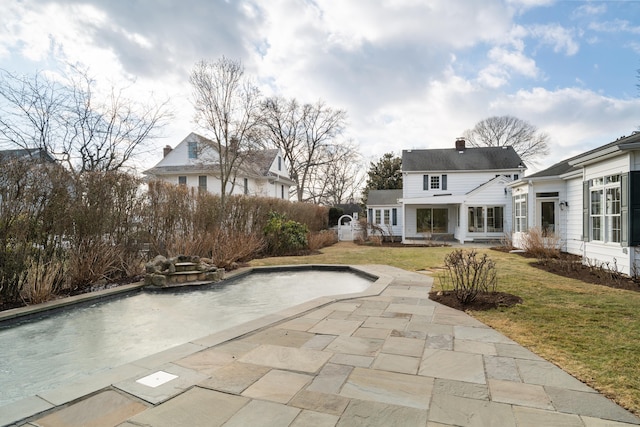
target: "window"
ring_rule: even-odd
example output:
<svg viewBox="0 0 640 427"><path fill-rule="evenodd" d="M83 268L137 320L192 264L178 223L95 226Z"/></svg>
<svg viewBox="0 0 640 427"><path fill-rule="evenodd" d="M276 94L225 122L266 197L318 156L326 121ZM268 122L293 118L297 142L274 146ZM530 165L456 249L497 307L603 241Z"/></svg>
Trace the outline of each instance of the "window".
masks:
<svg viewBox="0 0 640 427"><path fill-rule="evenodd" d="M468 232L484 232L484 224L483 207L468 207Z"/></svg>
<svg viewBox="0 0 640 427"><path fill-rule="evenodd" d="M527 232L527 194L520 194L513 197L514 204L514 228L516 232Z"/></svg>
<svg viewBox="0 0 640 427"><path fill-rule="evenodd" d="M620 175L611 175L609 176L589 180L589 227L590 239L596 241L621 243L621 196Z"/></svg>
<svg viewBox="0 0 640 427"><path fill-rule="evenodd" d="M430 179L430 188L433 189L440 189L440 176L436 175L432 175Z"/></svg>
<svg viewBox="0 0 640 427"><path fill-rule="evenodd" d="M207 189L207 176L199 176L198 179L198 187L200 191L206 191Z"/></svg>
<svg viewBox="0 0 640 427"><path fill-rule="evenodd" d="M284 185L281 185L281 199L285 199Z"/></svg>
<svg viewBox="0 0 640 427"><path fill-rule="evenodd" d="M519 179L519 174L514 174L513 177L514 181Z"/></svg>
<svg viewBox="0 0 640 427"><path fill-rule="evenodd" d="M423 175L423 191L434 190L447 190L447 175Z"/></svg>
<svg viewBox="0 0 640 427"><path fill-rule="evenodd" d="M468 232L484 232L485 230L488 232L503 232L504 210L504 206L490 206L486 207L468 207Z"/></svg>
<svg viewBox="0 0 640 427"><path fill-rule="evenodd" d="M390 210L386 209L384 211L384 224L390 224Z"/></svg>
<svg viewBox="0 0 640 427"><path fill-rule="evenodd" d="M278 157L278 170L281 171L282 169L282 159L279 155Z"/></svg>
<svg viewBox="0 0 640 427"><path fill-rule="evenodd" d="M186 185L187 183L187 177L185 176L178 176L178 184L181 185Z"/></svg>
<svg viewBox="0 0 640 427"><path fill-rule="evenodd" d="M246 195L250 194L249 193L248 182L248 178L244 178L243 181L243 193Z"/></svg>
<svg viewBox="0 0 640 427"><path fill-rule="evenodd" d="M416 209L416 228L418 233L448 233L448 209L444 208L427 208L425 209Z"/></svg>
<svg viewBox="0 0 640 427"><path fill-rule="evenodd" d="M487 207L487 232L503 232L504 212L504 207L500 206L493 207Z"/></svg>
<svg viewBox="0 0 640 427"><path fill-rule="evenodd" d="M368 215L367 213L368 221L369 223L373 223L373 209L368 209Z"/></svg>
<svg viewBox="0 0 640 427"><path fill-rule="evenodd" d="M193 141L189 141L188 144L188 158L191 159L197 159L198 157L198 151L197 142Z"/></svg>
<svg viewBox="0 0 640 427"><path fill-rule="evenodd" d="M380 224L381 222L381 210L377 209L375 211L375 224Z"/></svg>

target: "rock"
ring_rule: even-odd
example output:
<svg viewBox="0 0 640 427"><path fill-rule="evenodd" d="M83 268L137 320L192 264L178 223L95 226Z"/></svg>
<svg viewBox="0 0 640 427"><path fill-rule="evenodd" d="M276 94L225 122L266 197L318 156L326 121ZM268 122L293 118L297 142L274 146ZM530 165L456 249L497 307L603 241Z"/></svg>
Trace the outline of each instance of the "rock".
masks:
<svg viewBox="0 0 640 427"><path fill-rule="evenodd" d="M152 261L154 265L158 265L163 263L166 261L166 257L165 257L161 255L157 255Z"/></svg>
<svg viewBox="0 0 640 427"><path fill-rule="evenodd" d="M165 287L167 284L167 278L165 275L159 274L154 274L150 276L146 276L151 278L151 284L154 286L161 287Z"/></svg>
<svg viewBox="0 0 640 427"><path fill-rule="evenodd" d="M156 265L152 262L147 262L145 265L145 272L148 274L152 274L157 272L158 271Z"/></svg>

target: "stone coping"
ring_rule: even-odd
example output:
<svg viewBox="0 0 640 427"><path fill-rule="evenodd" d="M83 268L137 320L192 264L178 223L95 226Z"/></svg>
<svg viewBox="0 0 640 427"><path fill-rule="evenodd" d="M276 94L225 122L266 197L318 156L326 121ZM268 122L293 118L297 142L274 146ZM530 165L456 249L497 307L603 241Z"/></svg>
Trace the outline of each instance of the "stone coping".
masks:
<svg viewBox="0 0 640 427"><path fill-rule="evenodd" d="M0 426L17 425L21 421L98 392L114 383L163 365L179 357L185 357L211 347L267 327L306 312L341 300L378 295L393 281L393 277L370 270L365 266L318 264L306 264L258 267L244 267L229 273L223 281L215 282L206 282L201 286L223 285L255 273L264 273L282 271L305 271L322 270L350 272L374 281L363 292L320 297L227 329L177 346L92 376L80 382L63 386L56 389L44 391L35 396L30 396L0 407ZM73 305L122 295L131 292L144 291L144 282L137 283L71 297L31 306L8 310L0 315L0 323L73 306Z"/></svg>
<svg viewBox="0 0 640 427"><path fill-rule="evenodd" d="M374 282L380 277L357 266L330 264L304 264L300 265L266 266L244 267L227 273L222 281L201 281L189 283L180 283L160 288L145 285L143 281L111 288L48 301L44 303L11 309L0 312L0 324L25 317L37 315L87 302L93 302L130 293L142 291L149 292L157 292L183 290L187 290L195 288L201 288L214 285L219 287L254 273L262 273L282 271L310 271L315 270L351 272Z"/></svg>

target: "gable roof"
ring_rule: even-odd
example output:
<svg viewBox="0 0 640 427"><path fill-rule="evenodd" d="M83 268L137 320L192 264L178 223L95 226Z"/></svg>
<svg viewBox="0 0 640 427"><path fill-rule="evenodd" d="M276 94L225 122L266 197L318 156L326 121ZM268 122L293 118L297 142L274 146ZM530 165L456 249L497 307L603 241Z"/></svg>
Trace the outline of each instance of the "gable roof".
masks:
<svg viewBox="0 0 640 427"><path fill-rule="evenodd" d="M551 177L559 176L570 172L579 169L573 166L568 162L573 159L568 159L557 163L543 170L527 176L527 179Z"/></svg>
<svg viewBox="0 0 640 427"><path fill-rule="evenodd" d="M492 170L519 169L525 168L524 164L519 156L511 146L503 147L471 147L459 151L455 149L437 149L403 150L402 155L402 171L459 171Z"/></svg>
<svg viewBox="0 0 640 427"><path fill-rule="evenodd" d="M267 175L276 157L279 153L279 149L266 149L249 153L245 160L246 163L245 167L250 168L256 172L261 175Z"/></svg>
<svg viewBox="0 0 640 427"><path fill-rule="evenodd" d="M165 165L165 159L178 150L171 150L169 146L170 151L160 162L153 167L143 172L146 175L154 175L173 174L181 172L190 173L216 173L219 169L219 165L205 160L190 163ZM277 148L271 149L257 150L249 153L238 169L250 174L263 177L267 177L275 174L269 172L271 166L280 152ZM205 137L194 132L192 132L175 147L183 146L191 142L195 142L207 148L215 151L215 145L213 141ZM291 185L294 182L288 178L280 177L280 179Z"/></svg>
<svg viewBox="0 0 640 427"><path fill-rule="evenodd" d="M640 132L634 131L632 135L619 138L616 140L559 162L543 170L527 176L527 179L557 177L580 169L581 165L603 159L610 155L616 155L623 151L636 149L640 148Z"/></svg>
<svg viewBox="0 0 640 427"><path fill-rule="evenodd" d="M399 204L397 200L403 197L403 189L388 189L386 190L369 190L367 198L367 205L395 205Z"/></svg>
<svg viewBox="0 0 640 427"><path fill-rule="evenodd" d="M55 159L46 151L37 147L32 149L20 149L0 150L0 161L6 161L16 159L24 159L43 160L49 162L55 162Z"/></svg>

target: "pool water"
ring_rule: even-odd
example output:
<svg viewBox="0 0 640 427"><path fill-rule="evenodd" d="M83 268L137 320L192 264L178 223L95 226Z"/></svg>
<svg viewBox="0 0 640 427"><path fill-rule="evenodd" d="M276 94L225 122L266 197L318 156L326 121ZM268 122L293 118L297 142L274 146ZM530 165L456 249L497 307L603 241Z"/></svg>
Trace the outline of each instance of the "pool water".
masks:
<svg viewBox="0 0 640 427"><path fill-rule="evenodd" d="M360 292L369 287L371 281L352 273L345 272L309 270L292 272L255 273L223 285L184 292L137 293L132 295L67 309L38 319L30 319L0 327L0 406L37 393L79 381L89 376L170 348L322 296Z"/></svg>

